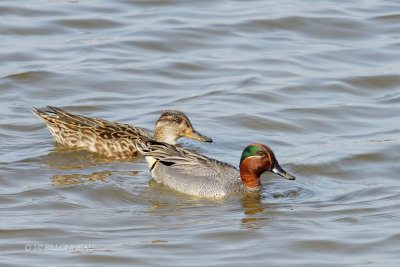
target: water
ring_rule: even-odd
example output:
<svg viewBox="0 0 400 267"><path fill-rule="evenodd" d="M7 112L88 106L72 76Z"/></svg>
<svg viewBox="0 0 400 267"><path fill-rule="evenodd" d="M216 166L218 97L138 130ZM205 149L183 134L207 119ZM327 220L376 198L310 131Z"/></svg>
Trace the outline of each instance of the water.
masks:
<svg viewBox="0 0 400 267"><path fill-rule="evenodd" d="M279 266L397 266L400 261L398 252L400 209L399 155L400 111L400 8L397 1L275 1L156 1L39 1L1 1L0 6L0 117L1 150L0 155L0 263L4 266L102 266L109 265L132 266L237 266L245 264ZM178 193L151 180L147 165L142 158L123 161L108 159L95 154L69 149L54 143L45 125L30 113L30 107L59 106L71 112L137 125L151 131L162 109L177 109L187 113L196 129L212 138L215 142L209 145L182 138L179 145L237 166L242 149L251 142L261 142L271 146L282 166L297 177L294 182L267 173L262 176L263 192L251 196L238 195L219 200L198 199Z"/></svg>

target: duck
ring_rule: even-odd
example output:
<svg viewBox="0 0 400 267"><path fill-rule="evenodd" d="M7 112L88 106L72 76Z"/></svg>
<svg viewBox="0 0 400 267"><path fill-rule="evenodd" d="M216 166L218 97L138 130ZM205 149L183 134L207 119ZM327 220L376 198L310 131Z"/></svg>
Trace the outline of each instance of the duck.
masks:
<svg viewBox="0 0 400 267"><path fill-rule="evenodd" d="M197 153L164 143L153 140L148 140L138 145L138 148L146 159L150 170L150 174L157 183L161 183L182 193L197 197L218 198L230 195L256 191L260 191L262 187L260 179L261 174L267 171L271 172L290 180L294 180L296 178L284 170L279 164L273 151L266 145L259 143L252 143L245 147L240 158L239 169L227 163L213 159Z"/></svg>
<svg viewBox="0 0 400 267"><path fill-rule="evenodd" d="M35 115L40 119L45 122L55 141L59 143L67 146L90 151L109 157L117 159L124 159L141 156L137 146L138 142L143 142L147 140L153 139L151 135L144 130L133 125L118 123L96 118L88 117L67 112L60 108L51 106L46 106L50 109L46 111L33 107L31 111ZM203 142L212 142L211 138L201 134L194 129L189 119L183 112L176 110L165 110L161 115L156 122L154 131L154 140L167 143L172 145L176 145L177 140L182 137L188 137Z"/></svg>

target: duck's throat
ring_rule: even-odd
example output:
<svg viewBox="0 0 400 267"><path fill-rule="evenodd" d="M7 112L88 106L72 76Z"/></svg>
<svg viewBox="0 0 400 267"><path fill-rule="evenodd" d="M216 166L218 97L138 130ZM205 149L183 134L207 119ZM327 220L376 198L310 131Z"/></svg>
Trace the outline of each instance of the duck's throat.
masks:
<svg viewBox="0 0 400 267"><path fill-rule="evenodd" d="M241 168L240 172L242 183L246 186L250 188L255 188L260 186L261 184L260 179L260 175L253 171L243 170Z"/></svg>
<svg viewBox="0 0 400 267"><path fill-rule="evenodd" d="M164 132L157 131L154 135L154 139L159 142L163 142L174 145L176 144L176 137L173 135L172 134L168 134Z"/></svg>

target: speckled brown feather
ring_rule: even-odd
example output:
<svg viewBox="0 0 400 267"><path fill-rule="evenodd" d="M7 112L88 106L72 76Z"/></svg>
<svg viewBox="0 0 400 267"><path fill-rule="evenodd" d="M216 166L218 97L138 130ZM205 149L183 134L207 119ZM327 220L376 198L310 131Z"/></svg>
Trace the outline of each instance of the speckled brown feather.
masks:
<svg viewBox="0 0 400 267"><path fill-rule="evenodd" d="M46 123L54 139L60 143L71 147L75 147L80 149L84 149L111 157L120 159L138 156L139 152L135 146L139 140L146 140L152 137L146 131L131 125L118 123L100 119L85 117L86 116L72 114L58 108L48 106L52 111L46 112L35 108L31 109L34 114Z"/></svg>

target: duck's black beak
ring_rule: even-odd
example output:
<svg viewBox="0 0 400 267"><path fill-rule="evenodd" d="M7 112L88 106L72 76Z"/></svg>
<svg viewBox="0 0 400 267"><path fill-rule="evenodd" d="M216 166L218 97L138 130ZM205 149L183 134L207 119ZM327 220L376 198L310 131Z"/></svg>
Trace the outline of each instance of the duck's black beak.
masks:
<svg viewBox="0 0 400 267"><path fill-rule="evenodd" d="M212 142L212 139L208 137L197 132L196 130L192 129L191 131L187 131L185 134L185 136L199 141L206 142Z"/></svg>
<svg viewBox="0 0 400 267"><path fill-rule="evenodd" d="M278 163L275 163L274 167L271 170L272 172L281 176L287 179L291 180L295 180L295 177L292 175L288 173L284 170L282 169Z"/></svg>

